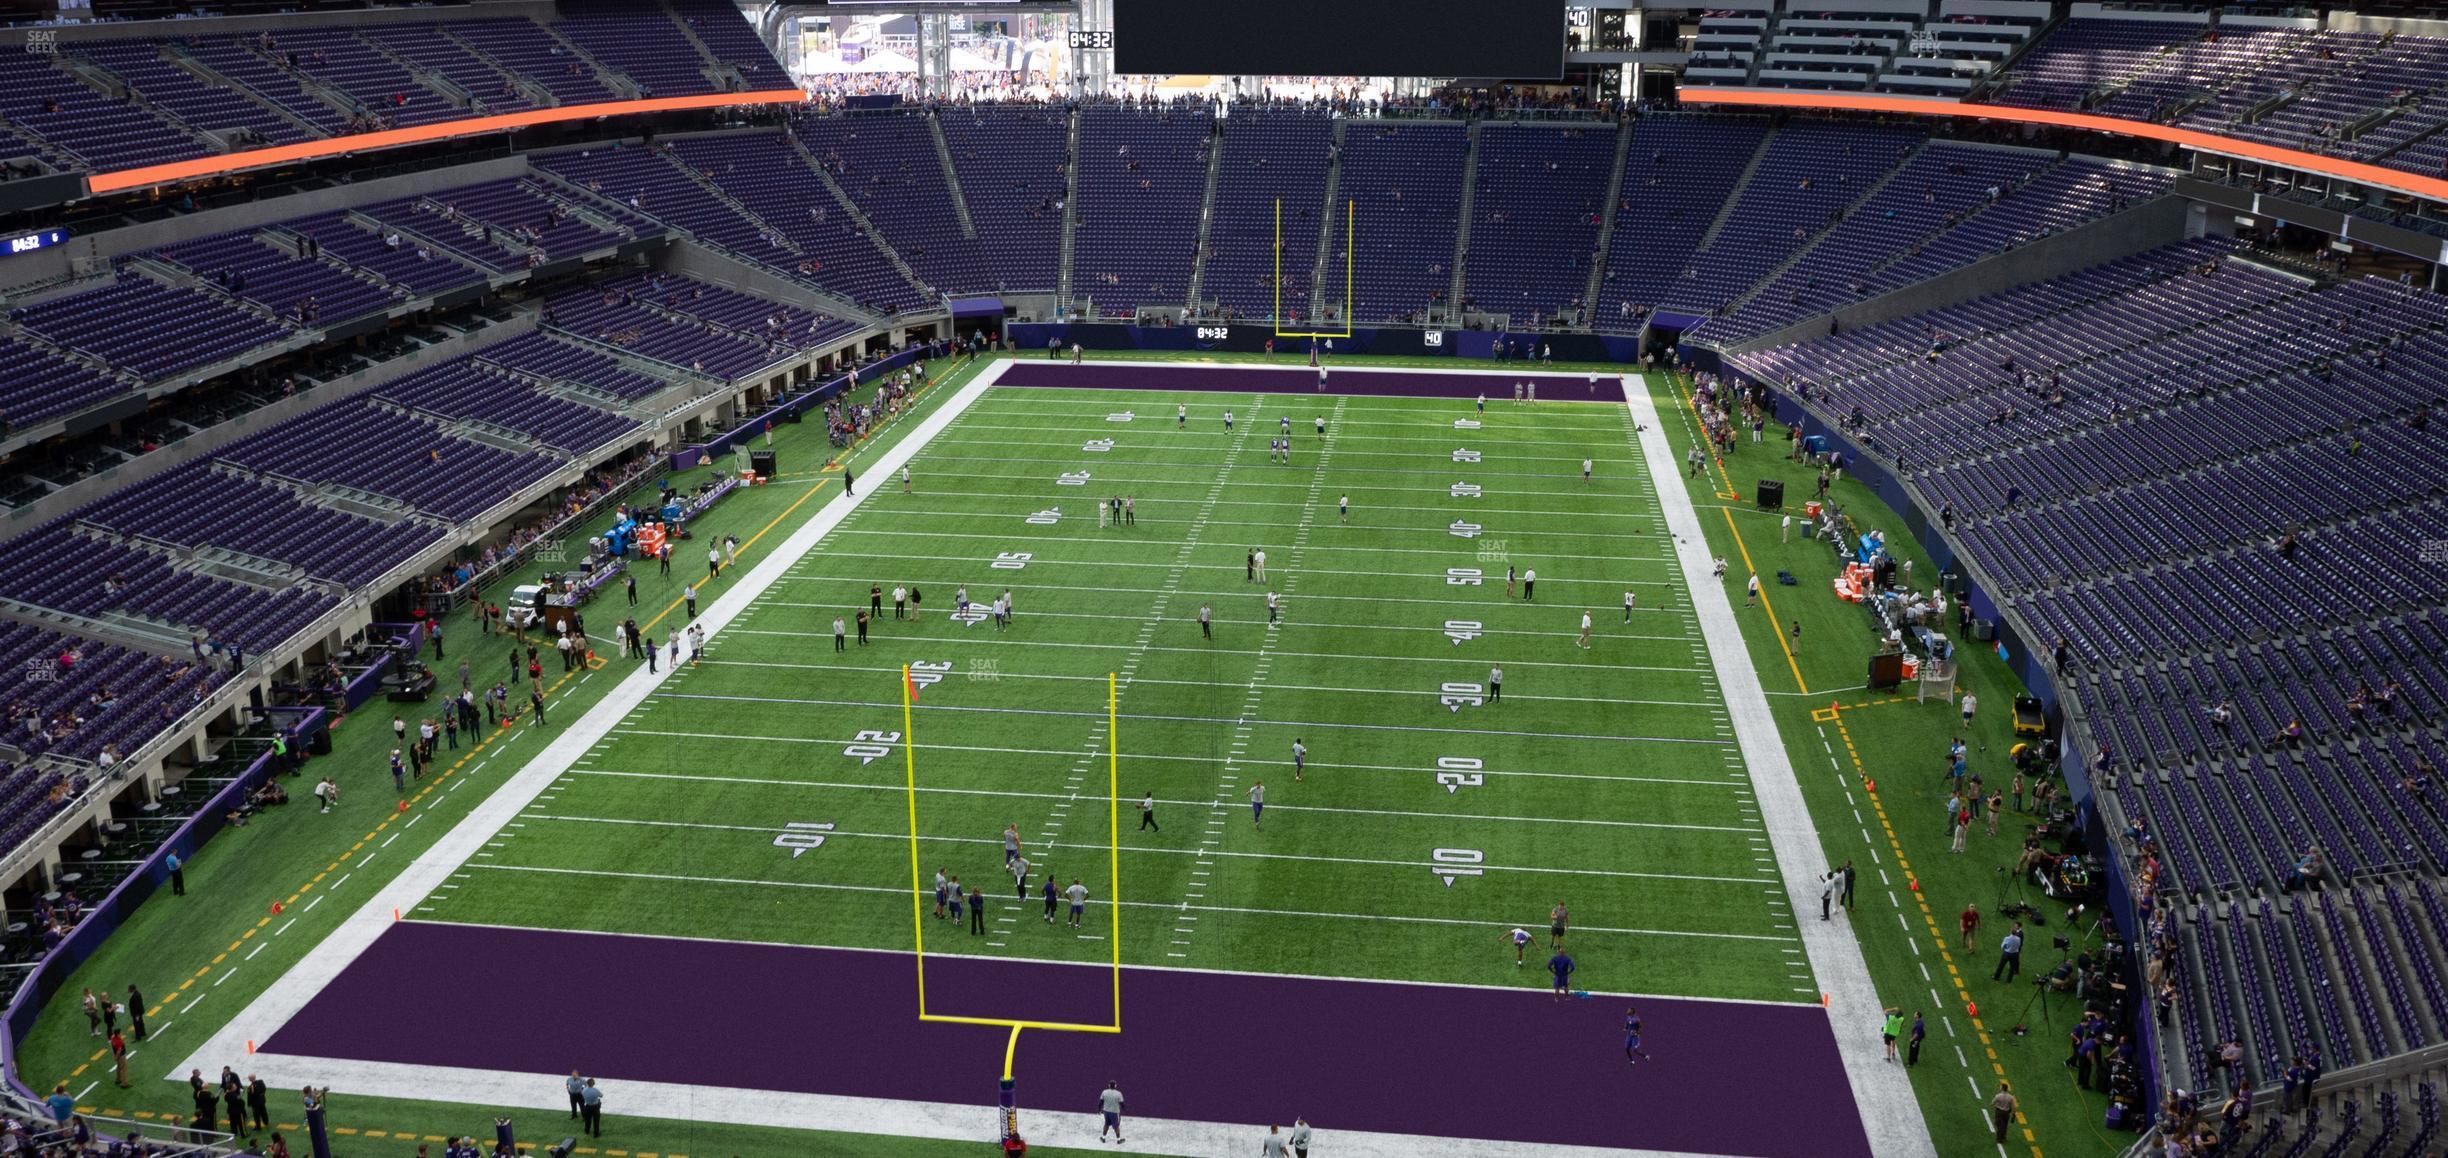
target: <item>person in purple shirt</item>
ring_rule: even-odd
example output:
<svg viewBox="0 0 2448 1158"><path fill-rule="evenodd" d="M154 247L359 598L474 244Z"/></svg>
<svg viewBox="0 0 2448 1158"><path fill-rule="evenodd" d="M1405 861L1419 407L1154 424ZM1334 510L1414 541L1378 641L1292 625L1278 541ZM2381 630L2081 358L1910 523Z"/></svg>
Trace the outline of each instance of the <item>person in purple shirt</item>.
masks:
<svg viewBox="0 0 2448 1158"><path fill-rule="evenodd" d="M1559 1000L1569 992L1570 978L1576 969L1575 961L1568 955L1559 950L1547 963L1553 979L1553 998Z"/></svg>

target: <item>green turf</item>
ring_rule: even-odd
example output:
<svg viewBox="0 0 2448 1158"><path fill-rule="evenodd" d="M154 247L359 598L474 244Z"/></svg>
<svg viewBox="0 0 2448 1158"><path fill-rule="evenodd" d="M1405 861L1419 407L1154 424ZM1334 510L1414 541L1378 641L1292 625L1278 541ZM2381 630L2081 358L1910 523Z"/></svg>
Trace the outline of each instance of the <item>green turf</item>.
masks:
<svg viewBox="0 0 2448 1158"><path fill-rule="evenodd" d="M1553 903L1574 911L1579 983L1592 989L1794 1000L1815 993L1763 854L1764 840L1686 601L1674 594L1654 497L1619 407L1499 407L1479 430L1455 430L1469 402L1315 398L996 390L917 458L912 494L887 487L560 782L506 842L417 914L436 919L900 949L912 944L906 776L898 743L858 744L861 733L900 734L899 664L942 664L915 709L922 865L981 885L995 901L989 934L939 925L929 951L1095 961L1112 952L1106 907L1080 931L1038 920L1035 885L1045 871L1121 901L1124 962L1536 986L1498 940L1509 926L1543 927ZM864 603L871 582L923 591L923 620L876 624L872 646L834 653L829 624ZM1103 728L1106 673L1126 672L1120 696L1121 888L1111 880ZM1024 910L1001 866L998 833L1016 823L1040 871ZM949 603L961 584L981 603L1008 587L1019 609L1009 630L953 619ZM1447 706L1446 683L1474 702L1491 663L1509 669L1502 703ZM819 850L776 847L792 822L835 825ZM1097 499L1133 496L1136 526L1098 528ZM1505 563L1541 571L1536 602L1504 595ZM1439 784L1439 761L1480 761L1476 784ZM1296 418L1293 464L1268 461L1284 414ZM1153 792L1163 832L1138 832L1135 801ZM1244 793L1268 783L1267 824L1253 826ZM1268 632L1263 592L1283 592L1285 624ZM1248 578L1251 549L1269 552L1269 584ZM1293 781L1290 747L1308 745L1308 779ZM1597 617L1589 649L1575 640L1583 608ZM1214 640L1196 626L1198 605L1214 607ZM1476 586L1451 582L1455 567L1488 573ZM1031 556L1018 570L989 565L1006 552ZM1623 623L1627 588L1643 607Z"/></svg>
<svg viewBox="0 0 2448 1158"><path fill-rule="evenodd" d="M2002 866L2011 866L2027 826L2010 811L1993 839L1977 826L1965 854L1950 854L1940 824L1946 794L1940 773L1959 718L1951 705L1863 690L1871 637L1867 612L1833 597L1830 582L1841 568L1830 547L1796 536L1784 542L1780 514L1716 496L1726 490L1748 498L1763 477L1784 480L1791 514L1816 486L1816 468L1787 462L1774 425L1761 445L1742 440L1692 493L1712 549L1730 560L1729 592L1831 864L1851 859L1864 874L1853 920L1882 1000L1927 1015L1929 1039L1912 1079L1940 1155L1997 1153L1981 1108L2003 1075L2016 1086L2030 1139L2017 1137L2016 1155L2105 1155L2120 1152L2132 1139L2100 1129L2105 1095L2077 1092L2063 1063L2077 1007L2067 1000L2036 1007L2032 985L1990 980L2004 925L1993 911ZM1983 702L1971 736L1970 769L2001 789L2010 782L2008 706L2022 687L2003 664L1978 644L1959 648L1959 682ZM1884 529L1891 553L1912 563L1920 586L1932 585L1937 570L1894 515L1865 486L1846 478L1831 493L1864 528ZM1687 394L1661 375L1651 392L1679 458L1695 441ZM2027 890L2047 916L2024 953L2025 981L2057 962L2048 935L2066 931L2062 907L2033 889ZM1763 577L1789 569L1799 585L1768 587L1768 609L1743 610L1740 583L1746 559ZM1984 920L1972 955L1958 953L1955 917L1967 902L1978 904ZM1903 871L1864 780L1872 781L1910 872ZM1802 621L1804 646L1790 661L1779 629ZM1841 705L1840 723L1813 716Z"/></svg>
<svg viewBox="0 0 2448 1158"><path fill-rule="evenodd" d="M1512 982L1495 929L1542 919L1557 884L1580 922L1608 927L1782 934L1789 920L1768 887L1718 905L1706 883L1520 872L1535 867L1744 876L1757 826L1738 764L1671 745L1333 729L1303 732L1318 772L1289 784L1281 719L1648 736L1711 734L1706 708L1541 702L1545 695L1713 702L1684 597L1665 581L1653 501L1616 410L1552 404L1517 416L1500 405L1483 431L1453 431L1454 403L1347 402L1303 562L1245 748L1272 801L1262 838L1235 797L1217 850L1396 861L1390 865L1215 857L1203 903L1238 908L1432 916L1468 925L1205 913L1184 947L1149 913L1125 909L1126 960L1293 971L1313 952L1375 975ZM997 393L920 459L917 496L887 493L768 595L739 631L606 745L587 768L787 781L775 786L590 777L549 803L569 814L676 819L685 807L752 830L676 830L643 865L694 874L731 864L738 879L906 887L906 844L841 834L793 863L772 838L788 820L829 821L848 832L903 833L897 748L870 766L841 754L859 729L898 730L897 664L920 659L954 666L921 696L920 739L930 860L1000 881L991 841L1003 823L1048 817L1102 714L1102 677L1128 658L1225 458L1217 422L1190 431L1196 447L1166 450L1174 397L1067 396L1071 406L1015 407ZM185 1105L184 1086L152 1077L256 995L350 909L352 891L381 884L484 797L536 742L491 740L405 818L392 818L381 710L336 731L337 752L309 770L337 770L353 794L332 818L298 807L219 837L190 861L191 896L146 904L70 981L18 1052L29 1083L103 1078L72 999L81 985L146 987L158 1044L138 1048L136 1090L93 1089L89 1106L157 1114ZM1236 461L1165 614L1179 621L1206 591L1220 619L1212 657L1191 623L1160 624L1122 702L1123 793L1157 792L1167 837L1197 846L1235 733L1226 724L1134 719L1138 715L1240 716L1264 615L1238 574L1244 548L1265 541L1280 572L1314 477L1313 398L1295 406L1296 465L1270 466L1261 429ZM1694 492L1713 549L1738 559L1726 506L1761 569L1791 568L1804 585L1771 591L1778 615L1805 620L1802 696L1763 614L1744 618L1752 652L1832 859L1872 861L1811 709L1858 702L1866 621L1824 594L1834 564L1823 548L1776 544L1776 519ZM1881 783L1906 854L1940 918L1986 892L2012 838L1960 858L1942 853L1926 783L1952 726L1945 711L1893 705L1847 713L1843 724ZM1594 987L1792 998L1795 942L1589 933L1574 945ZM763 883L690 891L689 905L724 897L717 935L801 943L907 945L908 915L899 895L794 890ZM1987 981L1989 944L1963 968L2045 1153L2112 1154L2096 1097L2063 1090L2062 1025L2015 1040L1995 1015L2029 990ZM666 1154L937 1154L954 1144L621 1118L602 1147ZM1856 919L1872 973L1887 999L1936 1011L1947 977L1912 899L1868 876ZM1967 1077L1990 1083L1987 1052L1956 1005L1952 1039L1937 1018L1915 1083L1941 1154L1991 1153ZM831 494L813 470L827 452L814 426L778 431L786 478L728 500L699 525L706 534L752 536L816 492L742 557L752 563ZM570 892L492 883L428 916L623 929L660 905L592 912ZM926 589L928 622L881 629L867 652L831 656L831 610L896 577ZM333 1112L345 1129L399 1133L490 1132L483 1108L342 1096ZM545 834L532 818L500 859L515 865L658 847L644 831ZM1124 893L1183 895L1195 857L1139 844L1125 807ZM953 580L988 598L1010 577L1021 619L1002 639L943 621ZM1502 572L1505 556L1542 572L1538 607L1442 582L1447 565ZM1481 680L1500 651L1510 677L1504 706L1445 712L1433 702L1440 682ZM1037 925L994 951L1085 960L1104 949ZM2012 679L1978 655L1964 673L1987 702L1994 762ZM1138 496L1142 528L1100 533L1081 513L1115 489ZM1433 848L1479 849L1488 872L1445 889L1427 869ZM1732 833L1536 824L1521 818L1601 817L1742 828ZM1783 476L1798 495L1810 477L1745 443L1731 477ZM610 673L554 689L555 723L570 721L610 685ZM1434 780L1438 755L1483 758L1483 784L1446 793ZM1060 843L1102 846L1103 813L1072 803ZM1057 849L1050 867L1101 888L1099 851ZM1597 652L1578 652L1568 596L1595 606ZM660 613L692 574L640 580L647 611ZM1843 481L1837 493L1874 524L1896 527L1864 489ZM1642 625L1622 629L1618 579L1641 583ZM696 694L861 702L878 708L682 699ZM1655 394L1678 453L1688 444L1674 390ZM1479 619L1487 630L1458 647L1442 634L1446 618ZM1464 478L1488 487L1473 516L1444 489ZM646 735L654 730L786 738L775 744ZM351 848L371 831L398 838L369 865ZM983 567L1000 550L1038 555L1017 574ZM1596 494L1577 496L1582 456L1601 460ZM929 951L971 951L964 936L930 929ZM1418 818L1303 811L1302 806L1430 813ZM1078 713L1062 717L955 712L965 706ZM1049 528L1021 520L1058 500L1066 518ZM1475 541L1442 532L1465 516L1488 529ZM1079 451L1092 436L1123 443L1099 459ZM1353 527L1332 519L1341 491L1354 496ZM1475 467L1449 461L1458 445L1489 452ZM1096 475L1085 489L1052 485L1075 468ZM1929 562L1898 533L1890 543L1927 573ZM452 657L478 633L455 616ZM295 895L282 919L263 924L268 903ZM1868 808L1879 858L1893 855ZM347 874L331 904L305 908ZM1444 359L1368 362L1456 367Z"/></svg>
<svg viewBox="0 0 2448 1158"><path fill-rule="evenodd" d="M361 901L351 899L388 881L482 800L536 744L523 727L463 741L460 752L448 752L408 814L398 814L386 767L391 706L378 701L334 727L334 753L308 761L306 777L289 782L296 804L262 815L253 825L223 831L187 859L188 896L158 895L134 911L88 960L71 973L28 1035L15 1044L20 1078L40 1091L63 1080L93 1110L148 1122L166 1119L190 1105L184 1083L157 1079L303 955ZM819 471L829 454L820 426L786 426L774 436L785 472L772 486L737 491L693 524L701 534L749 538L746 559L780 538L837 484ZM74 998L86 986L124 995L131 982L147 995L152 1038L130 1050L135 1089L117 1092ZM499 640L485 638L464 610L445 619L447 657L435 670L454 670L463 648L498 663ZM547 673L547 686L555 715L582 711L612 685L610 679ZM640 577L641 624L673 614L688 572L662 579L649 570ZM425 1133L489 1132L489 1114L429 1104L416 1120ZM307 785L328 772L345 785L344 804L326 816L305 805ZM504 590L561 565L537 562L501 582ZM906 422L885 429L861 454L889 446L910 428ZM923 414L950 392L940 386L918 400ZM671 475L676 486L693 487L708 471ZM334 1121L354 1126L346 1109L336 1109ZM640 501L653 495L651 483L637 491Z"/></svg>

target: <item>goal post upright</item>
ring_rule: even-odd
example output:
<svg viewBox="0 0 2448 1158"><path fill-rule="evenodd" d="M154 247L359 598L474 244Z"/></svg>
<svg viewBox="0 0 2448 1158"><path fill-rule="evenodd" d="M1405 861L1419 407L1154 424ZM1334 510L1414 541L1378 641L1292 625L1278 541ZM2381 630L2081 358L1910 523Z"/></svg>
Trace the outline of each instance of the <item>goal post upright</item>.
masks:
<svg viewBox="0 0 2448 1158"><path fill-rule="evenodd" d="M924 960L925 892L921 851L915 757L914 716L915 687L910 666L900 666L906 803L909 826L912 919L919 1021L1008 1028L998 1086L998 1115L1007 1136L1018 1136L1015 1064L1019 1036L1024 1029L1118 1035L1121 1031L1121 900L1119 888L1119 814L1118 675L1109 671L1107 681L1109 875L1107 903L1109 911L1109 960L1112 1007L1111 1020L1105 1024L943 1014L928 1011Z"/></svg>
<svg viewBox="0 0 2448 1158"><path fill-rule="evenodd" d="M904 720L901 743L905 756L905 791L908 814L910 863L912 887L911 894L916 970L918 1013L921 1021L930 1020L926 1008L926 989L924 971L924 935L925 913L920 885L922 877L917 808L913 719L913 688L909 666L900 667L902 705Z"/></svg>
<svg viewBox="0 0 2448 1158"><path fill-rule="evenodd" d="M1121 1024L1122 988L1120 919L1122 904L1119 873L1118 712L1118 679L1115 673L1108 673L1109 820L1109 877L1108 881L1109 945L1111 949L1113 1028L1118 1034Z"/></svg>

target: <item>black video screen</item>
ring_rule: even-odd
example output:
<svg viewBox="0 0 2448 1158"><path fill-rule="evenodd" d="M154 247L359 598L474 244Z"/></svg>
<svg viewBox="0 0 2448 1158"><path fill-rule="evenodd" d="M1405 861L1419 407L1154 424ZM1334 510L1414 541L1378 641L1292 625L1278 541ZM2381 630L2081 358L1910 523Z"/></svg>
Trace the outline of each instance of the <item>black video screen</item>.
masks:
<svg viewBox="0 0 2448 1158"><path fill-rule="evenodd" d="M1226 75L1459 77L1552 80L1562 76L1565 29L1564 0L1114 0L1115 72L1123 74L1221 74Z"/></svg>

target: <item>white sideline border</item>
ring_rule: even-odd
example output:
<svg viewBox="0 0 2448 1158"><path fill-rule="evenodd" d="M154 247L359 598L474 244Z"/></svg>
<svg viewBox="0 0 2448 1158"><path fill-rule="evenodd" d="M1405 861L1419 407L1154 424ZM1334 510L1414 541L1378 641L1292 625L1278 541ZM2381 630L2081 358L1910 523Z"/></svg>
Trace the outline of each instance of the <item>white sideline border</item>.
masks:
<svg viewBox="0 0 2448 1158"><path fill-rule="evenodd" d="M672 671L631 671L597 703L555 735L512 776L163 1078L175 1082L189 1069L212 1070L239 1061L277 1087L313 1085L360 1095L566 1112L565 1074L513 1072L250 1052L250 1044L267 1041L374 943L399 913L411 912L634 711ZM612 1119L648 1117L969 1141L988 1137L995 1128L992 1106L805 1094L625 1080L615 1083L609 1108ZM1687 1153L1320 1129L1318 1142L1352 1158L1703 1158ZM867 497L844 494L829 501L710 604L697 621L712 638L781 579ZM1245 1146L1262 1128L1250 1124L1165 1120L1128 1116L1132 1152L1189 1156L1217 1154ZM867 464L872 494L989 391L1015 359L1004 359L982 372L896 444ZM1031 1133L1046 1145L1077 1145L1102 1123L1096 1115L1030 1109ZM1890 1151L1872 1131L1874 1153L1931 1154L1924 1130L1916 1147ZM1697 527L1678 480L1669 508ZM1917 1130L1921 1117L1898 1071L1894 1082ZM1857 947L1846 941L1864 994L1870 992ZM1484 370L1404 370L1448 374L1487 374ZM1787 767L1787 786L1799 811L1799 796ZM1646 448L1655 475L1656 469L1660 448ZM1787 842L1770 829L1783 861ZM1875 1008L1875 997L1863 997L1854 1008ZM1762 812L1773 817L1772 801L1763 793ZM1861 1100L1864 1083L1854 1075L1854 1093ZM1774 736L1760 700L1761 723ZM1865 1129L1875 1123L1864 1101ZM1827 977L1814 950L1814 971ZM1736 709L1738 735L1746 712Z"/></svg>
<svg viewBox="0 0 2448 1158"><path fill-rule="evenodd" d="M247 1055L248 1043L267 1041L301 1008L369 948L399 913L411 912L622 722L675 671L676 663L657 670L632 669L596 704L562 729L480 805L360 907L165 1078L176 1079L185 1069L218 1067ZM841 494L826 503L718 597L695 620L711 639L788 573L868 496ZM1009 362L1001 360L972 379L906 436L870 462L871 494L990 389Z"/></svg>
<svg viewBox="0 0 2448 1158"><path fill-rule="evenodd" d="M797 1129L819 1129L976 1143L981 1150L997 1135L999 1111L991 1100L962 1104L739 1090L727 1087L622 1081L608 1085L605 1108L611 1136L603 1141L579 1138L599 1151L622 1137L624 1121L643 1117ZM564 1134L568 1103L560 1075L257 1054L247 1065L275 1088L327 1083L334 1090L539 1112L522 1118L522 1137L541 1147ZM1709 1158L1695 1153L1462 1139L1316 1128L1313 1146L1338 1158ZM1203 1158L1246 1153L1264 1133L1266 1124L1201 1122L1126 1115L1127 1153ZM1033 1145L1086 1148L1101 1127L1100 1115L1034 1108L1025 1078L1019 1088L1025 1133Z"/></svg>
<svg viewBox="0 0 2448 1158"><path fill-rule="evenodd" d="M1625 377L1624 400L1640 430L1639 439L1733 726L1811 968L1825 995L1835 1039L1872 1152L1886 1158L1935 1158L1936 1150L1904 1066L1887 1062L1877 1034L1884 1012L1850 923L1809 921L1805 916L1817 894L1811 886L1830 866L1723 584L1713 576L1713 557L1643 376Z"/></svg>

